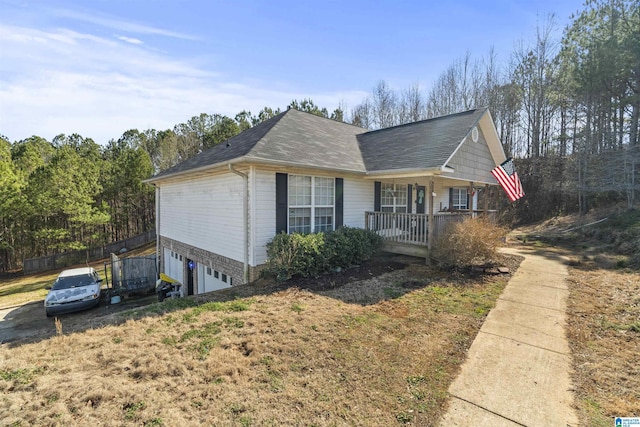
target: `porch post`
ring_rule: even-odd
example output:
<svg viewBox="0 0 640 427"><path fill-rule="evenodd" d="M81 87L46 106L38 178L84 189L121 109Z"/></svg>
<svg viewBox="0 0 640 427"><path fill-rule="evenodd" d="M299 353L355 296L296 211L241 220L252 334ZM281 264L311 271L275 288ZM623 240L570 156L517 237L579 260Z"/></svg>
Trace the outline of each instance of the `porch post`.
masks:
<svg viewBox="0 0 640 427"><path fill-rule="evenodd" d="M430 179L429 183L428 200L429 207L428 208L428 225L427 244L429 251L432 249L433 238L434 226L434 195L433 197L434 189L434 181ZM427 258L427 262L429 261Z"/></svg>
<svg viewBox="0 0 640 427"><path fill-rule="evenodd" d="M484 216L487 217L488 217L489 204L489 184L485 184L484 199Z"/></svg>

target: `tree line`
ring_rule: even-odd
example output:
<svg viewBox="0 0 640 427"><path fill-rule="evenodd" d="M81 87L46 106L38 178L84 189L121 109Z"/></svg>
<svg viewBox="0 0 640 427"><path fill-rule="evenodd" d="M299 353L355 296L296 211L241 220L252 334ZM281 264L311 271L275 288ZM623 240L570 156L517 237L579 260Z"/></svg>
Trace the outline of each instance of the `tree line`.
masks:
<svg viewBox="0 0 640 427"><path fill-rule="evenodd" d="M314 103L311 99L293 100L289 107L370 129L382 128L485 106L489 107L507 155L515 157L527 196L514 204L504 206L513 221L532 221L563 212L584 211L595 204L625 202L629 208L635 204L640 186L638 128L640 117L640 7L637 0L588 0L558 38L553 15L539 25L532 40L517 43L507 63L499 63L494 49L477 59L469 51L440 74L427 92L416 83L403 90L392 89L384 80L379 81L365 100L349 109L343 105L331 111ZM23 258L97 246L136 235L153 227L155 212L154 191L141 181L282 112L266 106L256 114L244 110L233 116L203 113L166 130L130 130L104 146L80 135L60 135L49 141L37 136L13 143L0 136L0 271L18 267Z"/></svg>
<svg viewBox="0 0 640 427"><path fill-rule="evenodd" d="M379 82L366 100L351 110L351 122L370 128L380 128L485 106L489 107L507 156L515 157L527 196L516 204L507 207L514 221L532 221L564 212L578 211L583 212L598 204L624 203L630 209L637 203L640 186L640 149L638 141L640 114L640 3L636 0L587 0L583 10L575 14L560 36L553 14L539 24L532 40L517 42L508 62L499 65L495 51L491 50L483 57L475 58L468 52L440 74L428 92L423 92L417 83L402 91L393 90L383 81Z"/></svg>
<svg viewBox="0 0 640 427"><path fill-rule="evenodd" d="M164 131L128 129L118 140L111 140L104 146L78 134L56 136L52 141L36 136L12 143L0 135L0 271L10 270L19 267L23 259L68 251L85 249L128 238L152 229L155 221L155 194L153 188L143 183L144 180L280 113L280 109L266 107L254 115L247 111L240 112L233 118L218 114L201 114ZM289 107L337 120L345 120L340 108L331 112L318 106L310 99L292 100Z"/></svg>

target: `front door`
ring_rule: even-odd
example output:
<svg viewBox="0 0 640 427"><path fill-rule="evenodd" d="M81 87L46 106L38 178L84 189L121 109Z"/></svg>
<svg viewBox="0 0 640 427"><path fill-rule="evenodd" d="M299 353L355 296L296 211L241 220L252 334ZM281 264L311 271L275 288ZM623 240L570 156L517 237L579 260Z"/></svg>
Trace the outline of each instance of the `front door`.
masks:
<svg viewBox="0 0 640 427"><path fill-rule="evenodd" d="M425 214L426 212L425 205L426 207L426 187L424 186L417 186L416 197L416 213L419 214Z"/></svg>
<svg viewBox="0 0 640 427"><path fill-rule="evenodd" d="M190 259L187 259L187 295L193 295L194 293L194 274L193 274L195 266L195 262Z"/></svg>

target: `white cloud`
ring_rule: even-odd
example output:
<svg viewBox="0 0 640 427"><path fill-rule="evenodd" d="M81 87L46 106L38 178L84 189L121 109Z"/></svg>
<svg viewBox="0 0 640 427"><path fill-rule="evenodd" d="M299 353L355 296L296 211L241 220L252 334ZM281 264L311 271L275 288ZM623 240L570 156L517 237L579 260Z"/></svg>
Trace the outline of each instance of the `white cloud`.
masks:
<svg viewBox="0 0 640 427"><path fill-rule="evenodd" d="M139 45L143 44L143 41L139 40L140 39L124 36L120 36L116 35L116 39L117 37L118 39L132 44Z"/></svg>
<svg viewBox="0 0 640 427"><path fill-rule="evenodd" d="M129 40L124 44L117 41L66 29L40 30L0 24L0 42L2 46L2 60L0 64L0 132L14 142L36 134L50 140L56 135L77 133L103 144L110 139L116 139L129 129L167 129L202 112L224 114L232 116L245 109L256 113L265 106L284 107L293 99L311 98L319 105L334 109L341 101L353 106L365 97L363 92L323 93L308 93L279 82L242 82L239 77L225 77L224 70L212 71L218 65L188 58L173 58Z"/></svg>
<svg viewBox="0 0 640 427"><path fill-rule="evenodd" d="M198 38L192 35L176 32L123 20L119 18L105 15L101 16L94 14L85 13L74 10L66 9L53 9L52 14L56 16L74 19L79 21L86 22L104 27L121 31L139 34L150 34L163 36L173 38L188 40L198 40Z"/></svg>

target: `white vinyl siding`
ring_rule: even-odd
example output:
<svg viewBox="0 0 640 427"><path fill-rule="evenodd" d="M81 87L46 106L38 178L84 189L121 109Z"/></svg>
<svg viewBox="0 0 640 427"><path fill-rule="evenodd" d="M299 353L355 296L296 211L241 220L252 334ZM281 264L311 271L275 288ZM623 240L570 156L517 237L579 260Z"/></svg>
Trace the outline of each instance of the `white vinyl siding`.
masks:
<svg viewBox="0 0 640 427"><path fill-rule="evenodd" d="M434 198L434 207L433 212L436 213L449 209L449 187L444 185L440 182L436 182L435 185L434 190L436 194ZM427 196L426 208L425 212L428 213L429 209L428 202L429 204L429 199ZM427 185L427 193L428 191L428 183Z"/></svg>
<svg viewBox="0 0 640 427"><path fill-rule="evenodd" d="M253 175L253 195L251 202L252 230L256 230L252 235L252 247L250 264L254 266L264 264L267 258L266 251L266 244L274 237L276 220L275 213L275 172L256 169ZM373 211L374 181L352 178L344 178L343 197L343 224L346 226L364 228L364 211Z"/></svg>
<svg viewBox="0 0 640 427"><path fill-rule="evenodd" d="M244 261L243 250L243 199L244 183L242 178L234 174L227 173L219 175L198 178L180 182L163 184L160 188L161 195L160 218L160 232L163 236L240 261Z"/></svg>
<svg viewBox="0 0 640 427"><path fill-rule="evenodd" d="M253 177L253 197L251 198L252 228L255 232L251 233L252 237L252 247L250 264L253 266L264 264L267 258L266 251L266 243L275 236L276 214L275 208L276 206L275 172L259 170L255 170Z"/></svg>
<svg viewBox="0 0 640 427"><path fill-rule="evenodd" d="M357 179L353 178L344 178L343 203L343 225L351 227L364 228L364 212L374 210L374 182L370 180Z"/></svg>

